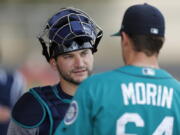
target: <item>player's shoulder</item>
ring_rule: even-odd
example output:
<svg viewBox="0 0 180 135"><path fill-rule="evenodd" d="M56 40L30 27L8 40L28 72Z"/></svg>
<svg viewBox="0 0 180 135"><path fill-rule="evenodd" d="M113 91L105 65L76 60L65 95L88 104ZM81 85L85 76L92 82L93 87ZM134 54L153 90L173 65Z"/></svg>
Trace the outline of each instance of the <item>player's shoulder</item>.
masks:
<svg viewBox="0 0 180 135"><path fill-rule="evenodd" d="M109 81L113 79L114 81L114 78L117 78L117 76L120 77L122 76L120 74L122 73L118 72L119 67L118 69L117 67L117 69L115 69L103 72L94 74L95 75L90 76L87 80L87 81L96 82L98 81L99 83L99 81L104 82Z"/></svg>
<svg viewBox="0 0 180 135"><path fill-rule="evenodd" d="M45 117L46 113L44 108L42 104L35 98L33 94L32 95L29 91L25 93L24 93L17 102L13 108L12 113L12 118L14 122L22 127L26 128L30 128L39 126L43 121Z"/></svg>
<svg viewBox="0 0 180 135"><path fill-rule="evenodd" d="M0 68L0 83L4 85L14 85L15 88L15 86L17 87L21 87L21 85L24 86L26 85L26 83L25 79L23 75L20 71L16 70L12 70L8 69Z"/></svg>
<svg viewBox="0 0 180 135"><path fill-rule="evenodd" d="M13 73L12 73L7 70L3 68L0 68L0 84L2 85L6 85L8 81L9 80L13 80Z"/></svg>
<svg viewBox="0 0 180 135"><path fill-rule="evenodd" d="M118 74L120 73L117 73L117 69L113 69L115 70L110 70L105 72L97 73L92 75L83 81L84 82L80 84L79 89L91 89L93 92L96 88L105 87L103 86L108 87L109 87L109 83L110 84L118 82L116 81L122 78L120 74L118 78Z"/></svg>

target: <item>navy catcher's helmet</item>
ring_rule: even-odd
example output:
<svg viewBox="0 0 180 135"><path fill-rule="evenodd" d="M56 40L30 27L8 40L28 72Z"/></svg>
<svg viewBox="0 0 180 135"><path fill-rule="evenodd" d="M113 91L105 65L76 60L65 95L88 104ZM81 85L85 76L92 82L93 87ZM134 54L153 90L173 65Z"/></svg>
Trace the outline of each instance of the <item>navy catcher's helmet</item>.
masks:
<svg viewBox="0 0 180 135"><path fill-rule="evenodd" d="M102 38L103 32L99 26L95 24L93 20L84 12L78 9L72 8L64 8L50 18L47 22L42 32L38 37L43 49L43 54L46 58L49 63L50 58L56 57L61 54L65 53L82 49L91 48L93 52L93 53L97 51L97 47L101 38Z"/></svg>

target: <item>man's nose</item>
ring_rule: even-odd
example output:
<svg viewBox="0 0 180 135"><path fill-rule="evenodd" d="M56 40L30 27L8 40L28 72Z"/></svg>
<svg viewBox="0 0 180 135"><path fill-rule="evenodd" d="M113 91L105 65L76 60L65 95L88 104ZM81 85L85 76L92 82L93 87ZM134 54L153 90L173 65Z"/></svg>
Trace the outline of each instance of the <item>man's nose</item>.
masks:
<svg viewBox="0 0 180 135"><path fill-rule="evenodd" d="M75 65L79 67L84 66L84 59L80 56L76 56L75 59Z"/></svg>

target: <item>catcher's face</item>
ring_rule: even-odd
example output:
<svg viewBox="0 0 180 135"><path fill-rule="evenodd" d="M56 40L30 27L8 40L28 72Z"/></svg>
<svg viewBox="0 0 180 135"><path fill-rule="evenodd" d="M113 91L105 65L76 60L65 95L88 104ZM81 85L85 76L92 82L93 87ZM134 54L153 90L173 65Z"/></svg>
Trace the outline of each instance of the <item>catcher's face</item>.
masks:
<svg viewBox="0 0 180 135"><path fill-rule="evenodd" d="M69 53L63 54L59 56L58 57L56 63L56 67L60 75L60 78L63 79L63 80L74 84L77 85L80 83L90 75L92 71L93 67L94 58L91 50L89 49L84 49L82 50L74 51Z"/></svg>

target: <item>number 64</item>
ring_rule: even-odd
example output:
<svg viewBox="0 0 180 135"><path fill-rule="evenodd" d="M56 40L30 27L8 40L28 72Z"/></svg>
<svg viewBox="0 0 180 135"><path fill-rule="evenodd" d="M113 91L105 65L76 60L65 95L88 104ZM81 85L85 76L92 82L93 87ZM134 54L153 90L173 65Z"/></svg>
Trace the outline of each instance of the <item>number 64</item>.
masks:
<svg viewBox="0 0 180 135"><path fill-rule="evenodd" d="M136 113L126 113L122 115L117 121L116 127L117 125L116 135L137 135L135 134L126 134L125 131L125 127L127 123L131 122L136 123L134 124L138 127L144 127L144 121L140 115ZM166 116L158 126L156 129L152 134L153 135L172 135L173 124L174 118L170 116Z"/></svg>

